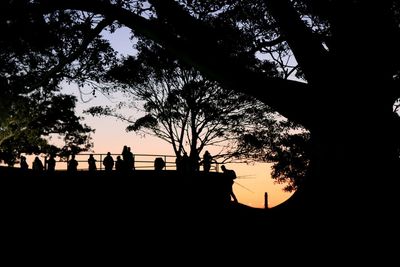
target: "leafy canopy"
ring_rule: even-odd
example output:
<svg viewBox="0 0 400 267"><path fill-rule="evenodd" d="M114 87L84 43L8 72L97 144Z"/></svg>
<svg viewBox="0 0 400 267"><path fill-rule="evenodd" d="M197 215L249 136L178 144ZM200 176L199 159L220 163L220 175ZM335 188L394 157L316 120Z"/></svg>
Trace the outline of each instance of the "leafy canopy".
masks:
<svg viewBox="0 0 400 267"><path fill-rule="evenodd" d="M213 156L227 159L233 156L232 148L227 150L228 145L233 147L238 134L246 128L250 117L257 113L265 113L270 111L266 106L252 98L245 95L221 88L218 83L208 80L192 67L182 63L163 49L152 42L141 40L135 45L139 55L125 58L121 63L110 70L107 78L108 86L103 89L112 91L123 90L128 98L128 103L119 104L117 108L105 107L93 107L86 112L95 115L113 116L126 121L131 124L127 127L127 131L136 131L157 136L171 144L175 153L179 157L185 152L192 156L197 158L203 149L207 146L217 146L221 147L220 154ZM128 107L141 112L144 116L134 119L118 112L118 107ZM270 72L274 71L272 63L269 67Z"/></svg>
<svg viewBox="0 0 400 267"><path fill-rule="evenodd" d="M76 153L90 148L90 133L93 129L81 123L74 110L76 101L74 97L60 94L61 84L67 82L73 82L81 86L98 82L99 73L104 72L115 59L115 53L106 41L101 39L98 35L110 22L99 17L82 12L72 11L59 11L47 14L24 8L28 1L3 1L0 5L0 28L4 37L0 41L0 159L12 166L21 153L51 153L63 156L69 153ZM63 145L49 145L49 137L59 135L63 140Z"/></svg>

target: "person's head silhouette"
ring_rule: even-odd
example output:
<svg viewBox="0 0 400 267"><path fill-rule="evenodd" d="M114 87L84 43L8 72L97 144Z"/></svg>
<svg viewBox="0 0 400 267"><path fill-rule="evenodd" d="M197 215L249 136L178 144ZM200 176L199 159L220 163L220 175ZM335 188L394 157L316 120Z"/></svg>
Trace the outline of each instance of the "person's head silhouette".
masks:
<svg viewBox="0 0 400 267"><path fill-rule="evenodd" d="M223 165L222 164L221 169L224 173L226 170L226 169L225 165Z"/></svg>

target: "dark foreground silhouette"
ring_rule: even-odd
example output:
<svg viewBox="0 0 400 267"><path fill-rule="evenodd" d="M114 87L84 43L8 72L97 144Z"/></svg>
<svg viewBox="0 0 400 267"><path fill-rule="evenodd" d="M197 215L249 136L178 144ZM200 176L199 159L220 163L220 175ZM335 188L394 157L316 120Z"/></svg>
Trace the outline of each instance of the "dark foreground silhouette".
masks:
<svg viewBox="0 0 400 267"><path fill-rule="evenodd" d="M285 204L267 210L254 208L227 200L224 192L223 174L198 172L197 174L185 175L172 171L133 171L128 174L115 171L110 172L98 171L94 174L88 171L79 171L75 173L56 171L54 173L26 171L19 169L0 167L0 187L3 239L9 249L21 245L33 251L40 248L39 244L46 243L46 259L49 254L61 259L76 257L81 253L87 258L101 260L112 253L127 255L134 253L136 259L149 260L148 255L153 255L157 260L162 255L162 262L186 262L185 259L212 259L216 258L233 261L239 257L251 260L259 257L263 260L273 259L281 260L280 254L302 253L313 258L315 254L319 257L339 260L349 255L354 257L354 243L360 248L374 248L380 237L386 237L382 228L370 227L367 235L364 226L372 224L368 221L363 225L349 221L346 214L331 213L327 219L318 213L311 214L294 212L285 208ZM340 244L340 254L336 249L332 249L333 244ZM110 261L115 264L119 257L112 256ZM371 220L377 219L371 213Z"/></svg>
<svg viewBox="0 0 400 267"><path fill-rule="evenodd" d="M230 200L231 181L227 179L222 173L208 173L200 172L188 174L184 174L173 171L153 171L139 170L127 172L85 171L69 172L65 171L45 172L37 172L15 168L0 168L2 196L6 201L4 206L13 218L19 218L18 223L29 221L44 220L72 225L78 222L84 224L88 223L93 226L105 224L117 226L136 224L151 231L165 227L173 229L178 229L182 226L199 224L205 227L212 221L212 227L234 228L244 223L265 223L268 213L263 209L253 208Z"/></svg>

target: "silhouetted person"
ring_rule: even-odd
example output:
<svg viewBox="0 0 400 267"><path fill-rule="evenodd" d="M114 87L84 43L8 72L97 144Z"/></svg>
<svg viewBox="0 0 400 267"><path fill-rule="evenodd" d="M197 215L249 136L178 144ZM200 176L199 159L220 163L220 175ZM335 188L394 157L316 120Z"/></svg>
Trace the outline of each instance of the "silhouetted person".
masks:
<svg viewBox="0 0 400 267"><path fill-rule="evenodd" d="M124 169L124 163L121 157L122 156L117 156L117 158L115 164L115 169L118 171L123 171Z"/></svg>
<svg viewBox="0 0 400 267"><path fill-rule="evenodd" d="M123 162L123 170L128 170L128 165L129 157L128 153L129 155L128 147L129 146L125 145L124 144L123 149L121 153Z"/></svg>
<svg viewBox="0 0 400 267"><path fill-rule="evenodd" d="M75 155L71 155L71 158L68 162L67 171L72 172L76 172L77 170L78 163L76 159L75 160Z"/></svg>
<svg viewBox="0 0 400 267"><path fill-rule="evenodd" d="M106 171L111 171L113 169L114 163L114 159L112 157L110 152L108 152L106 157L103 160L103 164L105 168Z"/></svg>
<svg viewBox="0 0 400 267"><path fill-rule="evenodd" d="M232 197L235 203L238 203L238 201L233 191L234 178L235 179L237 178L236 174L234 170L227 169L224 164L223 166L222 164L221 169L227 179L227 181L229 184L229 189L228 189L230 197Z"/></svg>
<svg viewBox="0 0 400 267"><path fill-rule="evenodd" d="M27 161L26 162L26 158L25 156L21 156L20 167L22 170L28 170L29 167Z"/></svg>
<svg viewBox="0 0 400 267"><path fill-rule="evenodd" d="M126 144L125 146L124 144L123 149L121 153L122 157L123 157L123 159L126 154L128 150L128 148Z"/></svg>
<svg viewBox="0 0 400 267"><path fill-rule="evenodd" d="M38 158L40 157L36 156L32 164L32 169L35 171L43 171L44 167L42 161Z"/></svg>
<svg viewBox="0 0 400 267"><path fill-rule="evenodd" d="M88 159L88 165L89 171L95 171L97 170L96 161L98 161L94 158L93 154L90 154L90 155Z"/></svg>
<svg viewBox="0 0 400 267"><path fill-rule="evenodd" d="M205 172L209 172L211 167L212 161L213 163L213 158L209 152L210 151L205 151L204 156L203 154L203 159L201 163L203 166L204 173Z"/></svg>
<svg viewBox="0 0 400 267"><path fill-rule="evenodd" d="M56 161L53 155L50 155L49 159L46 160L47 170L47 171L51 172L55 171Z"/></svg>
<svg viewBox="0 0 400 267"><path fill-rule="evenodd" d="M131 151L131 147L127 147L126 157L125 162L128 170L132 170L136 169L134 167L134 156L132 152Z"/></svg>
<svg viewBox="0 0 400 267"><path fill-rule="evenodd" d="M126 170L130 170L135 169L134 164L134 156L132 152L131 153L131 148L125 145L123 148L122 152L123 166L124 164L123 168Z"/></svg>
<svg viewBox="0 0 400 267"><path fill-rule="evenodd" d="M160 171L164 169L165 167L165 161L160 157L159 157L155 159L154 163L154 167L156 171Z"/></svg>

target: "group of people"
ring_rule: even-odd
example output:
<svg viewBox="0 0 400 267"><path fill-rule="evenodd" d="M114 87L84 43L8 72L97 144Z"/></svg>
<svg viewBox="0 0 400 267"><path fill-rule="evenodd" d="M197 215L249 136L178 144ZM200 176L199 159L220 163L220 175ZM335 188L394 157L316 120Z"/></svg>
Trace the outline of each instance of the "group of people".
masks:
<svg viewBox="0 0 400 267"><path fill-rule="evenodd" d="M185 173L193 171L198 171L202 164L204 172L209 172L211 168L212 163L216 162L208 151L205 151L203 158L200 162L198 157L188 156L185 151L182 156L178 156L176 159L176 170ZM110 171L114 169L119 171L126 170L135 170L135 159L130 147L124 145L121 155L118 155L115 161L110 152L109 151L102 161L105 170ZM45 158L44 165L37 155L32 164L32 169L38 171L46 170L51 171L55 171L56 161L53 155L50 155L49 158ZM79 164L73 153L67 164L67 171L77 171ZM89 171L97 171L97 161L92 153L87 160ZM164 169L166 164L162 158L156 158L154 164L155 170L160 170ZM21 169L28 169L29 167L25 156L21 156L20 163Z"/></svg>
<svg viewBox="0 0 400 267"><path fill-rule="evenodd" d="M125 145L121 153L122 157L118 155L115 161L110 152L107 152L107 154L102 161L105 171L112 171L115 167L115 170L120 171L129 171L135 169L135 162L133 153L131 152L131 148ZM97 160L95 159L93 154L90 154L88 160L87 159L89 171L97 171ZM67 170L70 171L76 171L77 169L78 163L75 158L75 155L72 155L72 158L68 161L68 165Z"/></svg>
<svg viewBox="0 0 400 267"><path fill-rule="evenodd" d="M233 184L236 182L234 181L237 177L236 173L235 171L231 169L227 169L225 165L221 165L221 169L227 182L226 185L227 185L226 190L228 196L236 203L238 203L238 200L236 196L233 191ZM208 151L205 151L204 156L203 154L203 159L199 164L199 165L203 165L203 168L204 172L209 172L211 168L213 162L217 163L216 162Z"/></svg>
<svg viewBox="0 0 400 267"><path fill-rule="evenodd" d="M202 164L204 172L209 172L211 168L212 163L216 162L208 151L205 151L203 158L200 162L198 157L189 157L185 151L182 156L176 158L176 170L183 173L188 173L192 171L198 171ZM127 171L135 169L135 162L133 153L131 152L131 148L125 145L121 153L122 157L118 155L115 161L109 151L102 161L105 170L110 171L114 169L118 171ZM45 169L48 171L55 171L56 162L54 156L50 154L50 157L45 159L45 163L44 165L37 155L32 164L32 169L35 171L42 171ZM233 192L232 187L237 176L234 170L229 170L222 164L221 169L228 179L230 186L230 195L234 202L239 202ZM71 155L71 159L68 160L67 171L72 172L77 171L78 166L78 162L75 158L75 155ZM90 154L88 160L89 171L96 171L97 167L96 160L93 154ZM155 170L162 170L165 166L165 161L161 158L156 158L154 164ZM28 169L29 167L25 157L21 155L21 159L20 163L21 169Z"/></svg>
<svg viewBox="0 0 400 267"><path fill-rule="evenodd" d="M203 158L200 162L198 156L193 156L189 157L185 151L182 156L176 158L176 168L178 172L185 173L189 173L195 171L199 171L199 168L202 164L203 168L203 171L207 173L210 171L212 163L217 163L213 158L209 151L204 151ZM238 203L237 198L233 191L233 184L236 182L234 181L237 177L235 171L230 169L227 169L225 165L221 165L221 169L224 174L224 178L226 179L226 188L225 190L231 199L236 203Z"/></svg>
<svg viewBox="0 0 400 267"><path fill-rule="evenodd" d="M131 153L131 148L125 145L122 151L121 156L117 156L115 161L109 151L102 161L103 166L106 171L111 171L115 166L115 170L121 170L119 171L128 170L134 170L135 166L134 156L132 152ZM45 158L44 164L37 155L32 163L32 170L37 171L41 171L45 170L50 171L55 171L56 161L53 155L50 155L49 158ZM77 171L79 163L76 159L73 153L67 164L67 171L72 172ZM89 171L97 171L97 160L95 159L93 154L90 154L88 160L87 159ZM29 165L25 156L21 156L20 161L20 168L24 170L29 169Z"/></svg>
<svg viewBox="0 0 400 267"><path fill-rule="evenodd" d="M208 151L205 151L203 158L201 161L198 155L194 155L194 154L189 157L185 151L182 156L177 156L176 159L176 167L177 171L184 173L186 173L194 171L199 171L201 164L203 167L203 171L205 172L209 172L211 168L212 163L216 163L216 162Z"/></svg>
<svg viewBox="0 0 400 267"><path fill-rule="evenodd" d="M54 156L50 155L50 157L45 159L45 164L40 160L38 156L37 155L32 163L32 170L37 171L42 171L45 169L48 171L54 171L55 169L56 162ZM25 156L21 156L20 161L20 165L21 169L25 170L29 169L29 164L28 164Z"/></svg>

